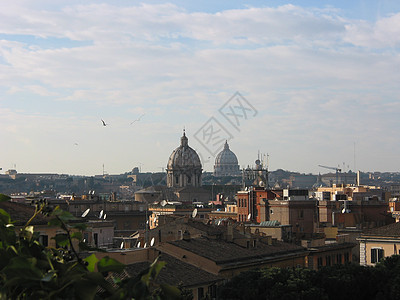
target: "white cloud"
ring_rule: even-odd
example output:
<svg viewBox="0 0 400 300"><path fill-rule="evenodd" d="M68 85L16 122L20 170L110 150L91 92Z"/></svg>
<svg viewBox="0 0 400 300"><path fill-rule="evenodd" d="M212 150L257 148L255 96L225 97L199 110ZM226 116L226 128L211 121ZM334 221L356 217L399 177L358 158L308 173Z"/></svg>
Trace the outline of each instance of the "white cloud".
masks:
<svg viewBox="0 0 400 300"><path fill-rule="evenodd" d="M255 154L246 152L251 146L274 150L277 169L279 164L305 171L314 171L317 164L314 159L325 155L320 152L299 158L299 153L306 155L309 150L296 151L299 142L322 152L340 163L348 153L334 150L341 143L351 143L357 136L368 149L398 148L400 142L388 137L399 124L395 116L399 108L399 54L396 49L399 37L399 13L380 19L375 23L341 18L333 8L321 10L289 5L277 7L252 7L226 10L215 13L187 11L173 4L125 6L97 3L84 5L71 3L60 8L38 9L31 5L12 5L0 13L0 28L3 35L0 41L0 89L6 91L0 97L0 110L6 111L0 120L0 128L8 128L6 139L15 145L15 152L2 153L12 162L24 156L21 141L30 141L30 148L40 159L23 162L33 170L57 163L67 157L63 167L71 173L94 172L108 156L121 157L121 162L113 159L108 171L123 172L132 168L132 161L141 161L154 170L165 164L169 154L178 143L182 127L186 126L193 133L212 116L219 116L218 108L238 90L260 111L257 119L247 123L241 132L235 132L236 150L242 154L241 163L251 163ZM98 132L99 118L105 118L113 125ZM49 152L54 140L62 146L60 152ZM66 149L79 139L79 152ZM142 113L146 116L134 126L128 125ZM45 106L29 104L25 101L46 102ZM387 168L400 165L399 161L385 164ZM102 150L92 156L90 150L94 148ZM44 163L46 155L53 158Z"/></svg>

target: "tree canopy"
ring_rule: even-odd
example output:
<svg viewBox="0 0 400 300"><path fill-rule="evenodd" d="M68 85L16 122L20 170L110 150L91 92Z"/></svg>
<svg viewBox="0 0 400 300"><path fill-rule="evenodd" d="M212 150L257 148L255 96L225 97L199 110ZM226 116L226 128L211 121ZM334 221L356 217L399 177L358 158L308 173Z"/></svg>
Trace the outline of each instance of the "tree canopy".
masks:
<svg viewBox="0 0 400 300"><path fill-rule="evenodd" d="M33 202L35 210L33 215L22 228L16 228L10 216L4 209L0 209L0 299L123 299L181 299L181 291L176 287L160 284L156 284L155 279L165 263L155 260L149 269L141 273L137 277L123 279L119 276L112 276L123 272L125 265L107 256L100 260L93 254L81 259L78 249L73 246L78 243L80 250L95 250L83 242L82 231L86 228L85 224L73 222L77 219L71 214L58 208L51 208L44 199ZM58 234L54 237L59 248L45 247L39 241L39 235L30 224L38 214L44 214L50 217L49 225L60 227L63 233ZM0 194L0 201L9 201L10 197Z"/></svg>
<svg viewBox="0 0 400 300"><path fill-rule="evenodd" d="M383 260L374 267L359 266L355 264L339 265L329 267L325 267L317 271L306 269L290 269L272 268L251 270L240 274L219 288L219 299L267 299L271 300L324 299L339 299L343 300L366 299L385 299L392 300L400 298L400 256L396 255Z"/></svg>

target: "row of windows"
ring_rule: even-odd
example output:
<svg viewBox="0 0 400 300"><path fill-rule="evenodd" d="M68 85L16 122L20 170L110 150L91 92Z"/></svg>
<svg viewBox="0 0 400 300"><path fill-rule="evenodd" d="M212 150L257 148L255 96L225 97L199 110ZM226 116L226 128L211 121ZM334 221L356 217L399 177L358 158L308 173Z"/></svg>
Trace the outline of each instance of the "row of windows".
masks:
<svg viewBox="0 0 400 300"><path fill-rule="evenodd" d="M324 257L318 257L317 261L318 267L327 266L332 266L333 264L337 264L348 263L350 260L350 256L349 252L345 252L347 253L344 253L344 262L342 259L342 253L339 253L335 255L327 255ZM325 260L325 265L324 263Z"/></svg>
<svg viewBox="0 0 400 300"><path fill-rule="evenodd" d="M238 206L241 207L247 207L247 199L238 199Z"/></svg>

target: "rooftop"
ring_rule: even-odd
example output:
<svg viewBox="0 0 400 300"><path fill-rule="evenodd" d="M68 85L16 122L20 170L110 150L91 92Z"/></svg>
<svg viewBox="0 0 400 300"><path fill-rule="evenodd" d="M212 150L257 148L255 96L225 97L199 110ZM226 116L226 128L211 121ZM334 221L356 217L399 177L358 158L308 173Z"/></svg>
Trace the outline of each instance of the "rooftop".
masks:
<svg viewBox="0 0 400 300"><path fill-rule="evenodd" d="M176 286L181 285L184 287L200 286L201 285L222 280L220 277L207 272L187 263L181 261L167 254L163 253L159 256L159 261L167 262L165 266L160 272L157 278L156 282ZM139 262L127 266L126 271L128 276L133 277L137 276L141 272L146 269L150 266L150 262Z"/></svg>
<svg viewBox="0 0 400 300"><path fill-rule="evenodd" d="M228 242L224 240L217 240L204 237L194 238L188 240L180 240L168 242L171 244L211 260L218 264L222 264L240 260L241 261L250 260L256 258L263 258L270 256L280 255L302 251L304 251L303 247L292 244L284 243L278 241L270 245L262 242L258 242L255 247L246 248L238 245L232 242Z"/></svg>

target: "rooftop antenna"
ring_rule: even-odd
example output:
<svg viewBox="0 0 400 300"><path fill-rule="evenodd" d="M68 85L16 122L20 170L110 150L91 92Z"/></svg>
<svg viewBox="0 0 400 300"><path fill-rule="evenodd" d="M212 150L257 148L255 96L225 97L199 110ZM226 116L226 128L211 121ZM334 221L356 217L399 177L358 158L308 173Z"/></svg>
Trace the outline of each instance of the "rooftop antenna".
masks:
<svg viewBox="0 0 400 300"><path fill-rule="evenodd" d="M81 217L83 218L87 216L90 210L90 208L86 209L82 214Z"/></svg>
<svg viewBox="0 0 400 300"><path fill-rule="evenodd" d="M355 173L357 169L356 168L356 144L354 141L354 171Z"/></svg>

